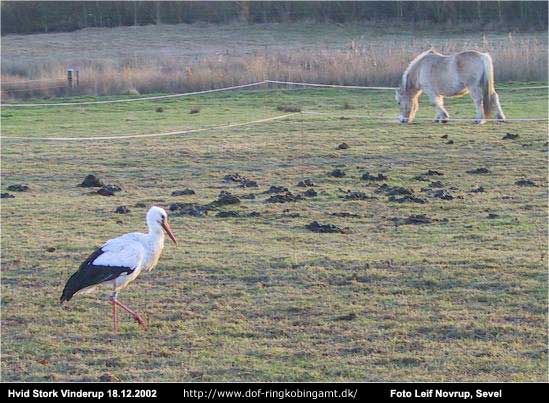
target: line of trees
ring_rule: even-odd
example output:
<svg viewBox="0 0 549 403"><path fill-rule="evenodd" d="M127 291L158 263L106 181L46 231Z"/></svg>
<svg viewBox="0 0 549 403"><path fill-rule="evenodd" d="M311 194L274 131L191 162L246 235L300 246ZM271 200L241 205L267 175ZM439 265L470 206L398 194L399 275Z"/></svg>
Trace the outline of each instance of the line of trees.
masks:
<svg viewBox="0 0 549 403"><path fill-rule="evenodd" d="M18 33L59 32L70 31L87 27L108 27L157 24L193 23L197 22L224 23L235 21L250 23L310 21L323 22L350 22L380 19L396 19L408 22L450 23L454 24L467 23L485 24L490 23L503 24L509 28L547 29L547 1L539 1L384 1L359 2L323 1L278 1L274 2L260 1L230 1L226 2L204 1L63 1L56 2L35 1L3 1L1 5L1 34Z"/></svg>

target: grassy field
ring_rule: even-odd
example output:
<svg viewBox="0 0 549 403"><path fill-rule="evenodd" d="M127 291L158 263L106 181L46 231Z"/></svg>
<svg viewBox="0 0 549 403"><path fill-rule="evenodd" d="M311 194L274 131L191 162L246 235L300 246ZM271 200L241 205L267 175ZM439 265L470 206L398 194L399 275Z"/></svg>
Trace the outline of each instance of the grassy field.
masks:
<svg viewBox="0 0 549 403"><path fill-rule="evenodd" d="M2 381L35 381L106 380L139 381L403 381L547 381L547 122L518 122L477 126L470 123L439 125L424 121L409 125L367 119L362 116L397 116L392 92L314 89L310 90L262 90L231 92L162 101L65 108L2 109L2 193L11 184L25 183L31 188L2 201ZM217 218L215 210L202 218L174 213L169 216L180 246L167 244L156 271L144 273L120 295L120 300L136 308L149 320L149 330L143 331L127 316L122 316L120 334L112 335L107 289L92 296L78 296L61 308L57 301L67 278L100 242L125 232L144 230L145 207L136 207L136 203L168 205L175 202L210 203L224 189L238 196L254 193L255 199L216 209L238 211L241 217ZM281 115L279 105L295 105L308 112L270 123L170 137L113 141L63 142L39 141L44 136L81 136L155 132L222 125ZM499 92L507 117L547 117L547 91L509 91L513 85ZM314 180L317 196L282 204L265 203L269 185L287 186L295 195L307 190L296 185L306 178ZM102 197L76 185L90 172L124 189L114 197ZM395 202L376 190L383 183L410 189L426 203ZM473 118L473 102L467 97L447 102L452 117ZM226 174L238 173L258 182L258 188L242 188L222 180ZM304 227L313 221L340 226L344 233L315 233ZM454 200L442 200L423 190L438 180ZM400 219L425 214L431 223L406 225ZM423 98L418 118L433 118L434 111ZM347 190L366 192L368 200L345 200ZM379 182L361 180L364 172L389 177ZM171 196L172 191L190 187L197 193L190 196ZM327 175L337 167L347 173L342 179ZM129 206L130 214L114 214L119 205ZM443 176L415 177L430 170L436 170ZM467 173L482 166L490 171L485 174ZM535 186L516 185L520 179L530 179ZM515 140L502 140L507 132L520 135ZM8 139L12 136L27 136L29 140ZM200 113L189 114L192 107L200 107ZM336 149L344 141L350 148ZM482 185L484 192L470 192Z"/></svg>

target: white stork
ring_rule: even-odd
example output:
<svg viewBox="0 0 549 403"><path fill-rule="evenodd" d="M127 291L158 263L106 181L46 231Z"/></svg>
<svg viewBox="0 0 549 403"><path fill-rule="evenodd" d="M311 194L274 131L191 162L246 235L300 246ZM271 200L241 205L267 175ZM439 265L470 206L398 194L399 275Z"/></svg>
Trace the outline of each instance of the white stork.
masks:
<svg viewBox="0 0 549 403"><path fill-rule="evenodd" d="M152 270L157 264L164 245L164 230L176 245L177 243L175 237L168 223L166 211L159 207L153 206L148 211L146 219L149 230L148 234L133 232L111 239L106 242L88 257L80 266L79 270L70 277L65 286L60 299L61 304L65 301L69 301L77 292L84 293L92 290L101 283L111 283L113 287L113 292L109 300L112 305L113 329L116 333L118 328L116 308L119 306L130 314L142 327L146 327L145 322L138 313L132 310L117 299L118 291L124 288L139 275L143 269Z"/></svg>

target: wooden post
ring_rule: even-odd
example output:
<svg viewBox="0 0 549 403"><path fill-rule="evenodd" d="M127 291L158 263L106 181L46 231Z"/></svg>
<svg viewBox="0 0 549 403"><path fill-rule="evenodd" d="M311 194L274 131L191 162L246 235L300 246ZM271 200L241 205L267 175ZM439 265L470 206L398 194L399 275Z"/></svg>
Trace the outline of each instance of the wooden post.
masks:
<svg viewBox="0 0 549 403"><path fill-rule="evenodd" d="M68 87L72 89L79 86L79 70L72 67L67 68L67 79Z"/></svg>
<svg viewBox="0 0 549 403"><path fill-rule="evenodd" d="M74 85L73 81L74 75L74 71L72 68L68 68L67 71L67 77L68 87L72 89Z"/></svg>

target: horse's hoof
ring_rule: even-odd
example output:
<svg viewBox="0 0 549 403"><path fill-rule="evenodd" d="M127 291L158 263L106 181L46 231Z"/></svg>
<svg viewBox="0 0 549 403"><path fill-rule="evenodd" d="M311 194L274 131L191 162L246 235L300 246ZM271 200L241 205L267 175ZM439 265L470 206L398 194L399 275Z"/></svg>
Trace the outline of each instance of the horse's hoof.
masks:
<svg viewBox="0 0 549 403"><path fill-rule="evenodd" d="M477 119L473 122L476 124L485 124L486 122L486 120L482 119L483 120Z"/></svg>
<svg viewBox="0 0 549 403"><path fill-rule="evenodd" d="M445 119L441 119L440 122L444 124L448 123L449 119L447 118L443 118Z"/></svg>
<svg viewBox="0 0 549 403"><path fill-rule="evenodd" d="M506 117L502 115L498 115L500 114L496 115L496 123L505 123L506 121Z"/></svg>

